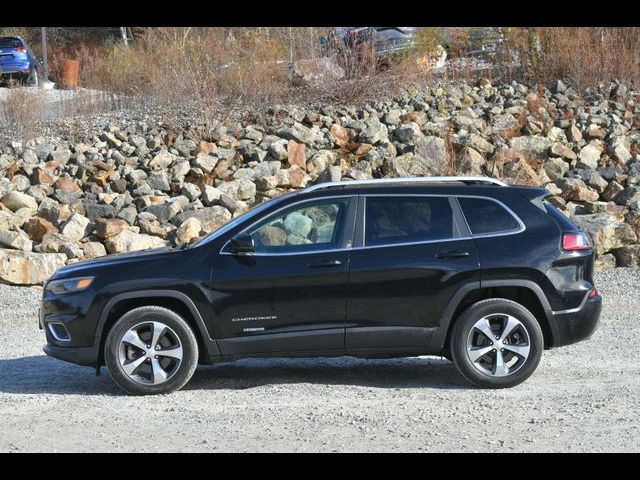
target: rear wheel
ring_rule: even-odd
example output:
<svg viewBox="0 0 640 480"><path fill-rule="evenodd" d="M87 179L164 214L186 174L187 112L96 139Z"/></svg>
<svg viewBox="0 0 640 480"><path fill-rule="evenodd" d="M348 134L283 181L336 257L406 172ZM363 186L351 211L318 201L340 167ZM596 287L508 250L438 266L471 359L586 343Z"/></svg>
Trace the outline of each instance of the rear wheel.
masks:
<svg viewBox="0 0 640 480"><path fill-rule="evenodd" d="M478 386L485 388L502 388L514 386L526 380L535 370L539 364L544 346L543 335L539 324L531 312L518 303L505 299L489 299L475 303L462 313L455 323L451 337L451 350L454 363L465 378Z"/></svg>
<svg viewBox="0 0 640 480"><path fill-rule="evenodd" d="M109 373L117 385L130 394L141 395L168 393L182 388L192 376L197 366L198 354L197 340L188 324L175 312L161 307L149 306L134 309L118 320L107 336L104 354Z"/></svg>

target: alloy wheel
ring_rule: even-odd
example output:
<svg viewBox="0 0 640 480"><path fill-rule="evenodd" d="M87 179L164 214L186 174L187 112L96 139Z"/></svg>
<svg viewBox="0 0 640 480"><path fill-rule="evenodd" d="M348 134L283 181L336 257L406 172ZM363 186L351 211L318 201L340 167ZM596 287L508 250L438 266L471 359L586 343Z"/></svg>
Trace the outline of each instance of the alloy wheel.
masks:
<svg viewBox="0 0 640 480"><path fill-rule="evenodd" d="M159 385L169 380L178 370L182 362L183 354L183 349L179 338L175 331L163 323L155 321L140 323L127 330L120 340L118 352L119 361L123 371L129 378L138 383L148 385Z"/></svg>
<svg viewBox="0 0 640 480"><path fill-rule="evenodd" d="M497 377L505 377L513 374L525 364L529 356L531 342L529 333L522 322L512 315L497 313L482 317L472 326L467 339L467 354L475 368L486 375Z"/></svg>

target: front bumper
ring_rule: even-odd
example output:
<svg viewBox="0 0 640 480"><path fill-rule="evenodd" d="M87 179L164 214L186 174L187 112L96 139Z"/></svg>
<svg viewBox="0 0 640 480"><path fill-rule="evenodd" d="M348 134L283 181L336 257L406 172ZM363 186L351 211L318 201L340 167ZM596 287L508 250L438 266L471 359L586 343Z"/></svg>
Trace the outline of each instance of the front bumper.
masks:
<svg viewBox="0 0 640 480"><path fill-rule="evenodd" d="M555 312L553 314L553 321L551 326L553 338L553 348L572 344L590 338L595 331L599 323L602 307L602 297L598 294L591 298L587 296L585 300L578 308L570 310Z"/></svg>
<svg viewBox="0 0 640 480"><path fill-rule="evenodd" d="M52 357L69 362L85 366L94 366L98 364L99 355L98 353L98 349L92 346L90 347L63 347L51 344L46 344L43 348L44 353Z"/></svg>
<svg viewBox="0 0 640 480"><path fill-rule="evenodd" d="M38 321L40 329L44 331L47 343L42 350L48 355L63 360L81 365L96 365L100 360L99 343L95 340L96 316L90 313L90 308L93 303L95 292L90 288L79 292L62 295L56 295L44 288ZM51 325L59 325L59 331L52 330Z"/></svg>

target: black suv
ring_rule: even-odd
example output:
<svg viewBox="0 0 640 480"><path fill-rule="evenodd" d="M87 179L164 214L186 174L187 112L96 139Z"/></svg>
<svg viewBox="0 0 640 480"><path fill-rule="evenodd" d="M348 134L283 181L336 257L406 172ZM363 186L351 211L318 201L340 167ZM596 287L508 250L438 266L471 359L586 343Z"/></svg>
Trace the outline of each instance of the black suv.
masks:
<svg viewBox="0 0 640 480"><path fill-rule="evenodd" d="M168 248L111 256L62 268L45 284L40 320L48 341L43 350L53 357L98 368L105 363L115 383L131 394L166 393L183 387L199 363L227 361L245 357L326 356L390 357L440 355L452 360L467 379L480 387L501 388L519 384L531 375L539 363L543 349L566 345L589 337L597 326L602 304L592 280L594 253L589 238L544 198L550 193L542 188L512 186L484 177L439 177L324 183L263 203L195 243L183 249Z"/></svg>

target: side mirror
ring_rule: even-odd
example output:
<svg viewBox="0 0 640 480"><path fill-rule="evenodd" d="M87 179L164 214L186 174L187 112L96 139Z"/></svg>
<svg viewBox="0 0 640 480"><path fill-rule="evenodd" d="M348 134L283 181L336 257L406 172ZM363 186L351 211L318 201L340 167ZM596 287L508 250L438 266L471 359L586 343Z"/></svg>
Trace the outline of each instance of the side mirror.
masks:
<svg viewBox="0 0 640 480"><path fill-rule="evenodd" d="M229 243L231 253L240 255L244 255L255 252L254 240L250 235L246 234L239 234L231 239L230 244Z"/></svg>

